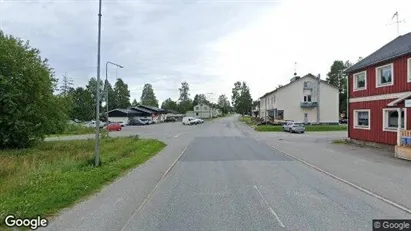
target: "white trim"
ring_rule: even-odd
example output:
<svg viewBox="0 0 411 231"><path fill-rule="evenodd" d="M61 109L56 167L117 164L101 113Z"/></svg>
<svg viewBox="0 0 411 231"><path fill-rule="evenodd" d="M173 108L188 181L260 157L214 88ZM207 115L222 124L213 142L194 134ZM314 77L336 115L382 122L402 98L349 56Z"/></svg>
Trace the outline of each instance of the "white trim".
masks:
<svg viewBox="0 0 411 231"><path fill-rule="evenodd" d="M376 89L377 88L383 87L390 86L394 85L394 67L393 63L391 63L389 64L383 65L375 68L376 85ZM391 70L391 83L387 84L379 84L379 77L382 77L380 76L379 75L379 71L377 70L390 66Z"/></svg>
<svg viewBox="0 0 411 231"><path fill-rule="evenodd" d="M366 90L367 88L367 71L365 71L367 70L363 71L353 74L353 91L357 91ZM360 74L364 74L365 78L365 86L361 88L357 88L357 79L358 75L362 75Z"/></svg>
<svg viewBox="0 0 411 231"><path fill-rule="evenodd" d="M411 81L411 58L408 58L407 61L407 75L408 73L407 82L410 83Z"/></svg>
<svg viewBox="0 0 411 231"><path fill-rule="evenodd" d="M407 92L394 93L386 94L376 95L361 97L350 98L349 101L351 103L361 102L374 101L380 100L395 99L402 97L411 93L411 91L407 91Z"/></svg>
<svg viewBox="0 0 411 231"><path fill-rule="evenodd" d="M354 119L353 128L356 129L370 130L371 128L371 110L369 109L355 109L357 110L353 110L353 115ZM357 113L359 112L368 112L368 125L367 127L363 126L359 126L357 125L358 121L358 118Z"/></svg>
<svg viewBox="0 0 411 231"><path fill-rule="evenodd" d="M404 96L400 97L386 105L389 106L397 106L397 104L402 102L409 98L410 96L411 98L411 93L407 94L404 94Z"/></svg>
<svg viewBox="0 0 411 231"><path fill-rule="evenodd" d="M383 131L390 132L397 132L398 127L388 128L386 127L386 123L387 115L386 117L387 112L392 111L396 111L401 108L383 108L382 113L383 111L383 116L382 125ZM406 108L402 108L402 109L404 112L404 128L401 129L406 129L407 127L407 112Z"/></svg>

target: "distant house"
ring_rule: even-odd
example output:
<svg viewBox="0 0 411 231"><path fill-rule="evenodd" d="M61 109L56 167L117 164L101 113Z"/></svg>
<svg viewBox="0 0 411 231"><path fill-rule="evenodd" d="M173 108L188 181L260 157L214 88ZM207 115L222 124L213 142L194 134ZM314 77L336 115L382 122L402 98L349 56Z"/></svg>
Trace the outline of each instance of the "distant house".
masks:
<svg viewBox="0 0 411 231"><path fill-rule="evenodd" d="M211 106L207 104L199 104L194 106L193 111L188 111L186 114L186 116L196 117L205 118L211 118L216 117L221 115L221 110L219 109L214 108Z"/></svg>
<svg viewBox="0 0 411 231"><path fill-rule="evenodd" d="M411 98L411 33L409 33L398 37L368 56L346 70L348 74L349 102L348 108L349 114L348 123L349 127L348 134L349 138L368 142L386 144L392 145L399 144L399 131L410 129L411 118L407 115L411 113L411 109L405 107L405 101Z"/></svg>
<svg viewBox="0 0 411 231"><path fill-rule="evenodd" d="M141 105L135 108L144 110L152 112L151 113L151 119L155 122L161 122L165 120L165 114L167 114L167 112L166 110L151 106L147 106Z"/></svg>
<svg viewBox="0 0 411 231"><path fill-rule="evenodd" d="M310 123L339 123L339 89L329 84L325 81L311 74L300 77L295 75L289 83L263 95L259 100L260 104L258 109L259 113L259 117L265 120L292 120L297 122ZM257 108L253 110L255 112Z"/></svg>
<svg viewBox="0 0 411 231"><path fill-rule="evenodd" d="M144 118L151 117L151 113L147 111L142 110L138 110L131 108L129 109L115 109L108 112L108 120L112 122L122 122L126 124L128 124L129 119L134 118Z"/></svg>

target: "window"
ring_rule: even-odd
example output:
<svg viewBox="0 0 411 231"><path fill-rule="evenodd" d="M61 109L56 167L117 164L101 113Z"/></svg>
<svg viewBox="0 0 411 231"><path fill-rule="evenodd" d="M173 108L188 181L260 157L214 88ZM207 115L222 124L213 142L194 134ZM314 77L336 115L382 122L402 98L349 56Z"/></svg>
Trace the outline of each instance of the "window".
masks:
<svg viewBox="0 0 411 231"><path fill-rule="evenodd" d="M307 95L305 96L304 97L304 102L311 102L311 95Z"/></svg>
<svg viewBox="0 0 411 231"><path fill-rule="evenodd" d="M354 122L353 127L357 129L370 129L370 110L368 109L363 109L359 110L354 110Z"/></svg>
<svg viewBox="0 0 411 231"><path fill-rule="evenodd" d="M398 109L396 108L392 108L388 109L383 109L383 130L386 131L397 131L398 125ZM405 120L406 114L406 112L403 108L401 111L401 127L404 128L406 127L406 118Z"/></svg>
<svg viewBox="0 0 411 231"><path fill-rule="evenodd" d="M354 91L363 90L367 89L366 88L367 83L366 80L366 71L365 71L358 73L354 74L354 85L353 87Z"/></svg>
<svg viewBox="0 0 411 231"><path fill-rule="evenodd" d="M199 110L199 106L198 105L195 109L195 110Z"/></svg>
<svg viewBox="0 0 411 231"><path fill-rule="evenodd" d="M393 73L393 64L390 64L386 65L379 67L376 68L376 87L380 87L393 85L394 76Z"/></svg>
<svg viewBox="0 0 411 231"><path fill-rule="evenodd" d="M410 57L407 61L407 67L408 73L407 71L408 75L408 82L411 82L411 59Z"/></svg>
<svg viewBox="0 0 411 231"><path fill-rule="evenodd" d="M204 106L204 110L208 110L207 106Z"/></svg>

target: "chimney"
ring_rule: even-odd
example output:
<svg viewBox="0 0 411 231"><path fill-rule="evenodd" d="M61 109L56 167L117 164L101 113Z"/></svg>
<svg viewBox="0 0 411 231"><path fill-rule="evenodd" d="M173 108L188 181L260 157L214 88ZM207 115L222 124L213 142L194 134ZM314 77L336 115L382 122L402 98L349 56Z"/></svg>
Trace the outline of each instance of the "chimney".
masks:
<svg viewBox="0 0 411 231"><path fill-rule="evenodd" d="M295 81L296 80L300 78L301 77L296 75L298 74L295 72L293 77L290 79L290 83Z"/></svg>

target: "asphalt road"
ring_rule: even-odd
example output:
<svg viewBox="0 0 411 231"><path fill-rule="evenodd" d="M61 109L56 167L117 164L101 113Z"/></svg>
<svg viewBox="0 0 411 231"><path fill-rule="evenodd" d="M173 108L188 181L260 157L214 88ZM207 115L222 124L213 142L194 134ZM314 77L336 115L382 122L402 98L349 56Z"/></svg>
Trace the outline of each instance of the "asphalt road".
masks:
<svg viewBox="0 0 411 231"><path fill-rule="evenodd" d="M158 130L150 135L163 137L169 143L169 147L177 147L184 152L180 155L175 148L165 149L166 154L160 154L129 175L110 186L101 193L82 205L75 208L59 217L52 227L56 230L372 230L372 219L385 218L410 219L409 214L383 201L341 182L288 157L253 138L250 132L239 128L235 116L196 126L182 126L178 124L156 125ZM161 177L153 177L146 172L166 163L170 166L174 157L178 160L170 171ZM140 180L152 177L151 181L144 184L146 190L138 191ZM136 187L124 182L133 182ZM162 158L171 157L165 162Z"/></svg>

